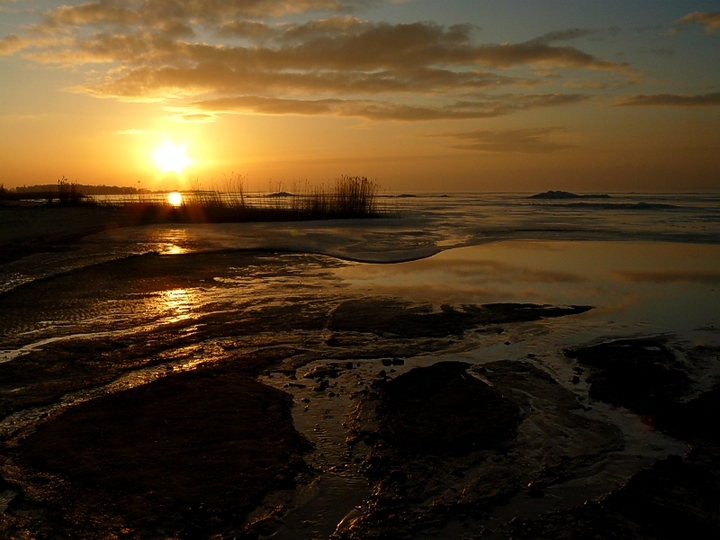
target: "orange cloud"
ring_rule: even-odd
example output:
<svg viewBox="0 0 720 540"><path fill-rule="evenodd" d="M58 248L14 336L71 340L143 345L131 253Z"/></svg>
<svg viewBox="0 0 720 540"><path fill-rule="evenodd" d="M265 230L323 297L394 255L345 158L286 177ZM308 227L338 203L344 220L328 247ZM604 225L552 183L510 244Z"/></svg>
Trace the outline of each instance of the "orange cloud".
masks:
<svg viewBox="0 0 720 540"><path fill-rule="evenodd" d="M58 28L66 26L96 25L103 24L132 24L140 22L141 13L125 7L120 7L101 2L91 2L82 4L75 6L69 6L63 5L49 12L45 16L41 26L49 28Z"/></svg>
<svg viewBox="0 0 720 540"><path fill-rule="evenodd" d="M14 34L10 34L1 39L0 40L0 56L5 55L9 55L23 49L27 45L27 41Z"/></svg>
<svg viewBox="0 0 720 540"><path fill-rule="evenodd" d="M142 135L147 133L148 132L144 130L140 130L133 128L130 129L124 130L118 130L117 129L116 134L121 135Z"/></svg>
<svg viewBox="0 0 720 540"><path fill-rule="evenodd" d="M574 146L548 140L549 135L563 131L555 126L549 128L538 128L507 130L476 130L467 132L451 133L442 135L462 140L464 144L454 145L453 148L465 150L496 152L545 153L570 148Z"/></svg>
<svg viewBox="0 0 720 540"><path fill-rule="evenodd" d="M711 13L701 12L693 12L686 15L674 23L676 25L694 23L704 25L706 33L710 34L720 29L720 11Z"/></svg>
<svg viewBox="0 0 720 540"><path fill-rule="evenodd" d="M348 100L340 99L306 100L271 98L256 96L244 96L203 101L192 104L194 108L211 111L216 114L233 112L242 113L279 115L283 114L306 115L328 115L344 117L356 117L370 120L417 121L452 119L471 119L496 117L520 111L580 102L587 97L579 95L554 95L511 96L507 95L501 99L492 99L472 101L460 101L445 105L412 105L370 100Z"/></svg>
<svg viewBox="0 0 720 540"><path fill-rule="evenodd" d="M629 107L642 106L688 107L705 107L720 106L720 92L697 95L673 94L638 95L630 96L621 99L615 103L615 106Z"/></svg>
<svg viewBox="0 0 720 540"><path fill-rule="evenodd" d="M193 99L192 109L177 118L184 121L213 121L205 113L244 112L263 114L323 114L381 120L419 120L485 118L531 109L579 102L587 96L572 94L480 94L510 87L528 87L548 82L542 70L590 70L629 74L630 66L601 59L562 42L598 34L578 28L558 31L518 44L476 44L474 35L477 28L469 24L446 26L429 22L398 24L365 21L347 14L371 4L375 0L159 0L134 2L95 1L52 9L29 32L33 39L9 35L0 42L0 54L21 53L34 61L75 67L85 64L108 64L106 71L96 70L92 82L71 89L97 96L136 101L172 101ZM296 23L260 20L294 13L334 12L333 16ZM535 73L528 76L528 70L509 70L531 66Z"/></svg>

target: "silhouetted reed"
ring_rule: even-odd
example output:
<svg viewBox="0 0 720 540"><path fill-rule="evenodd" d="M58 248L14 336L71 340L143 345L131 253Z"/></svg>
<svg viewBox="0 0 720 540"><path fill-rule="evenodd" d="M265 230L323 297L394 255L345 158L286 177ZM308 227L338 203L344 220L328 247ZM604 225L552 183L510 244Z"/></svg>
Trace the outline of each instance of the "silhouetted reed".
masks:
<svg viewBox="0 0 720 540"><path fill-rule="evenodd" d="M343 176L336 180L332 188L311 186L306 182L303 188L292 193L283 191L281 184L278 191L254 197L247 195L245 190L246 178L237 175L225 181L224 190L202 190L198 183L195 190L182 194L183 200L179 206L173 206L167 201L109 202L105 204L121 207L142 222L176 222L205 223L259 221L279 221L366 218L379 216L376 199L378 185L364 177Z"/></svg>

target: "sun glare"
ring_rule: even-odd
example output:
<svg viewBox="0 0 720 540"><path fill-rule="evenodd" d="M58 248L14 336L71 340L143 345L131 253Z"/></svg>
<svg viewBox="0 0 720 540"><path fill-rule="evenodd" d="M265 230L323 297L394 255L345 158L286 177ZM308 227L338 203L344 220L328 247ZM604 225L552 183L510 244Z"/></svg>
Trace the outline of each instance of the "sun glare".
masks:
<svg viewBox="0 0 720 540"><path fill-rule="evenodd" d="M163 173L173 172L180 174L192 161L185 153L187 146L186 144L177 146L166 140L163 144L154 151L153 156L156 163Z"/></svg>
<svg viewBox="0 0 720 540"><path fill-rule="evenodd" d="M180 192L172 192L168 194L167 199L169 204L176 207L181 206L183 202L183 198Z"/></svg>

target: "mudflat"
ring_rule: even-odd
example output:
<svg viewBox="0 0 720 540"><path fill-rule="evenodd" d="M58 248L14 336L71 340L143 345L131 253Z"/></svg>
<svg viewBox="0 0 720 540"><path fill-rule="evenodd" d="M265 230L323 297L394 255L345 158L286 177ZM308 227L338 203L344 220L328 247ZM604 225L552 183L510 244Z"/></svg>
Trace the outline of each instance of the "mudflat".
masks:
<svg viewBox="0 0 720 540"><path fill-rule="evenodd" d="M0 534L9 538L435 538L640 538L715 537L719 531L719 435L712 420L720 407L720 391L713 376L720 349L680 342L670 336L608 337L561 350L564 371L551 371L538 360L553 351L539 348L521 357L498 352L543 333L553 321L572 321L592 312L592 306L509 303L435 305L358 292L333 276L344 263L328 256L253 251L226 251L171 255L145 254L93 265L28 283L0 295L0 437ZM478 343L495 354L486 358L477 352Z"/></svg>

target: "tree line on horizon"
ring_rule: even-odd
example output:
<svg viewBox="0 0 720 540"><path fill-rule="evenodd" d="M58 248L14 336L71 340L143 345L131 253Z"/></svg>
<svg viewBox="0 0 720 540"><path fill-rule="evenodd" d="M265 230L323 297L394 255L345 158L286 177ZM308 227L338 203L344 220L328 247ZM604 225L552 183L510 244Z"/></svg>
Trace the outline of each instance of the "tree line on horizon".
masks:
<svg viewBox="0 0 720 540"><path fill-rule="evenodd" d="M78 191L85 195L122 195L145 194L153 193L152 191L144 188L126 187L118 186L96 185L73 184ZM0 187L10 193L39 193L46 192L59 193L62 189L62 184L60 182L53 184L39 184L28 186L25 185L7 189Z"/></svg>

